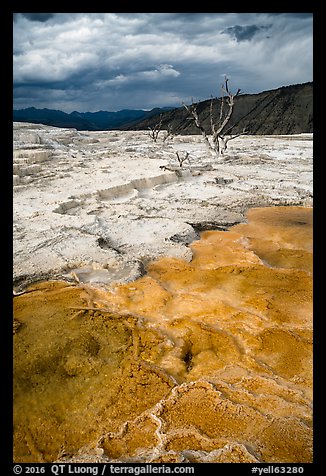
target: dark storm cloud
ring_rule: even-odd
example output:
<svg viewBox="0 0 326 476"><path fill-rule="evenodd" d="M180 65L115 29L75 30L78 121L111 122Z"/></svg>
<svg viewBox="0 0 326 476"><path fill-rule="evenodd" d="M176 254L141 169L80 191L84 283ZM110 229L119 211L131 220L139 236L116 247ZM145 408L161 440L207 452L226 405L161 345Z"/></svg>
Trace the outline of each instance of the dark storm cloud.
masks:
<svg viewBox="0 0 326 476"><path fill-rule="evenodd" d="M256 33L262 30L267 30L272 25L263 26L251 25L243 26L239 25L235 25L227 28L223 31L223 33L227 33L235 38L238 42L252 39Z"/></svg>
<svg viewBox="0 0 326 476"><path fill-rule="evenodd" d="M31 21L44 22L54 17L54 13L14 13L14 19L17 20L17 16L20 15Z"/></svg>
<svg viewBox="0 0 326 476"><path fill-rule="evenodd" d="M101 109L114 110L126 108L151 108L157 106L180 106L182 101L201 100L220 94L220 84L225 73L230 77L230 87L236 90L239 86L244 92L257 92L285 85L312 80L312 17L304 15L297 18L291 14L209 13L57 13L53 14L17 14L14 26L14 100L15 108L34 106L65 110L94 111ZM43 15L43 19L29 18L25 15Z"/></svg>
<svg viewBox="0 0 326 476"><path fill-rule="evenodd" d="M291 17L302 18L302 19L307 18L311 18L313 15L313 13L270 13L270 15L279 15Z"/></svg>

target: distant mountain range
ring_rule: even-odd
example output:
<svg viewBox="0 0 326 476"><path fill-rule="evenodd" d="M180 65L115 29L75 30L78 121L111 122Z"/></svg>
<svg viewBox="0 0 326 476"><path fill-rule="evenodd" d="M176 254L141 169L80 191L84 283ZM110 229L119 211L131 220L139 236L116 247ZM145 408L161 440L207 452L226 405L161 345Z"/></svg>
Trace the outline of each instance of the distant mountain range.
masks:
<svg viewBox="0 0 326 476"><path fill-rule="evenodd" d="M232 127L232 134L241 133L245 127L249 134L285 134L308 133L313 132L313 82L309 82L301 84L292 85L266 91L256 94L242 94L236 97L233 113L227 127ZM162 116L162 129L170 128L178 134L201 134L184 107L165 112ZM210 134L210 107L211 99L197 103L197 112L200 120L205 130ZM125 129L145 130L153 126L158 122L157 117L151 117L140 121ZM213 118L217 118L220 110L220 103L214 100L213 107Z"/></svg>
<svg viewBox="0 0 326 476"><path fill-rule="evenodd" d="M236 134L246 128L249 134L292 134L313 132L313 82L287 86L255 94L242 94L236 97L233 114L227 127L232 127L231 133ZM102 111L81 113L76 111L68 114L58 110L29 108L13 111L13 120L17 122L25 122L38 123L60 127L94 131L99 130L146 130L150 127L154 127L158 122L160 113L162 121L162 129L172 128L176 134L199 134L200 132L184 107L176 108L155 108L150 111L140 110L131 110L127 109L115 112ZM197 103L197 113L205 130L210 134L210 107L211 99ZM213 110L213 117L217 118L219 111L219 104L215 98Z"/></svg>
<svg viewBox="0 0 326 476"><path fill-rule="evenodd" d="M70 128L74 128L78 130L88 130L92 131L101 130L111 130L118 129L122 127L127 127L133 123L142 120L147 119L155 115L171 110L173 108L155 108L149 111L143 110L132 110L126 109L115 112L103 111L82 113L75 111L71 113L66 113L59 110L45 109L30 108L15 110L13 112L13 121L18 122L26 122L49 125L57 127Z"/></svg>

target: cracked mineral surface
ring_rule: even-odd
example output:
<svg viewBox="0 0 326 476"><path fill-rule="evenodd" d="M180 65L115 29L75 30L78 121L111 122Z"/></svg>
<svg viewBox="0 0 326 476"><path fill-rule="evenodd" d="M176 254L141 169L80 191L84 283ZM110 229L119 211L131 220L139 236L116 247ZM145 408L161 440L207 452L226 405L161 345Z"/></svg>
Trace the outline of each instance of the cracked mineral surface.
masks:
<svg viewBox="0 0 326 476"><path fill-rule="evenodd" d="M287 462L312 462L312 135L264 137L243 137L233 140L229 155L216 159L208 156L199 137L176 137L170 145L152 144L146 132L83 132L20 124L15 126L15 161L20 160L14 193L15 290L14 305L14 462ZM191 165L178 173L158 168L162 165L173 170L176 150L190 151ZM25 171L38 160L40 167Z"/></svg>

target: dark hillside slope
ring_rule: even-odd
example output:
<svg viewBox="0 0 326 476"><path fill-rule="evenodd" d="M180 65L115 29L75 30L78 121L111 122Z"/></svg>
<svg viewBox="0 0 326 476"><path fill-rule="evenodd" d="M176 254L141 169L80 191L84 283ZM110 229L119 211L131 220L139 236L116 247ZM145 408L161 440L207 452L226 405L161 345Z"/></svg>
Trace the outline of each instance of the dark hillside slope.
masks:
<svg viewBox="0 0 326 476"><path fill-rule="evenodd" d="M235 100L234 112L227 127L232 127L232 133L240 133L245 126L250 134L285 134L308 133L313 132L313 82L288 86L256 94L245 94L238 96ZM169 124L179 134L196 134L200 133L194 124L194 120L189 120L189 116L184 106L167 112L163 114L162 128L166 130ZM200 119L206 131L210 134L210 99L198 103L197 111ZM157 121L157 117L140 121L126 128L137 130L146 129L153 126ZM219 113L219 101L214 100L213 117L217 117Z"/></svg>

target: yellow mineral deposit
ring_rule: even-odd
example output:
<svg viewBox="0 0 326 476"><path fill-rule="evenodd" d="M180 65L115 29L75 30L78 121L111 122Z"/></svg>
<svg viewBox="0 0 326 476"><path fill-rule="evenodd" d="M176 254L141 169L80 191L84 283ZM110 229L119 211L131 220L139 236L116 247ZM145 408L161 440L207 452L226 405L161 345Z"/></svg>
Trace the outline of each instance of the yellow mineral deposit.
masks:
<svg viewBox="0 0 326 476"><path fill-rule="evenodd" d="M60 282L47 282L36 284L14 300L14 461L20 462L67 461L198 462L312 462L312 209L300 207L275 207L248 210L248 224L238 225L226 232L210 231L202 233L200 240L192 244L193 259L190 263L174 258L165 258L150 264L146 275L134 282L103 289Z"/></svg>

